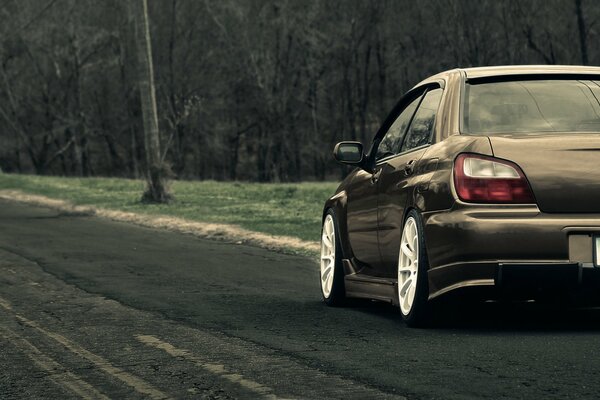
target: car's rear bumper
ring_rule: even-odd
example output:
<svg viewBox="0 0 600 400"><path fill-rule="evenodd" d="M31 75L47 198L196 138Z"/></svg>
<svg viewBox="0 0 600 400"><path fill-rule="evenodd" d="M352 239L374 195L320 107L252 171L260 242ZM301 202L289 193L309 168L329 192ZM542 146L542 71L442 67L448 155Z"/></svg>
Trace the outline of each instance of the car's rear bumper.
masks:
<svg viewBox="0 0 600 400"><path fill-rule="evenodd" d="M472 263L460 263L432 269L429 272L430 300L457 289L478 287L491 289L484 292L478 291L490 298L502 296L509 296L533 298L539 295L546 295L550 292L580 292L587 295L596 293L600 300L600 269L591 265L582 263L516 262L507 263L497 262L474 262Z"/></svg>
<svg viewBox="0 0 600 400"><path fill-rule="evenodd" d="M600 214L543 214L535 205L521 206L475 206L457 202L451 210L424 214L425 234L430 265L429 277L430 299L456 289L472 286L500 289L517 289L524 292L528 290L535 291L543 287L562 287L567 288L600 287L600 269L594 266L592 237L596 234L600 235Z"/></svg>

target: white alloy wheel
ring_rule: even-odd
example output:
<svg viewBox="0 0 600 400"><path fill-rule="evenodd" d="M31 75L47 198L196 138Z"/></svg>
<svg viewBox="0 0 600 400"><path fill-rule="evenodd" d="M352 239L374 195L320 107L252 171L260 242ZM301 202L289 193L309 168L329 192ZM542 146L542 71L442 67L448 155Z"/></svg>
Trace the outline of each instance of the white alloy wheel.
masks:
<svg viewBox="0 0 600 400"><path fill-rule="evenodd" d="M324 298L329 298L331 294L334 280L335 262L335 251L336 253L335 244L335 232L334 221L332 215L328 214L325 219L322 232L321 245L320 273L321 277L321 286Z"/></svg>
<svg viewBox="0 0 600 400"><path fill-rule="evenodd" d="M402 314L406 316L410 313L415 301L415 296L417 288L417 282L419 267L419 247L418 228L417 223L414 217L410 216L406 221L402 234L400 248L398 266L398 289L399 303Z"/></svg>

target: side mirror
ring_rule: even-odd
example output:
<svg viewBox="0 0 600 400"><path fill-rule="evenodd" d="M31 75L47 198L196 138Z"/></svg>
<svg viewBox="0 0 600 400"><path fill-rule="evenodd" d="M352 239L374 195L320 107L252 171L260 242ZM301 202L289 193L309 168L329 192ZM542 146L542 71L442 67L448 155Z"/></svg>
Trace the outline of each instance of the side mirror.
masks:
<svg viewBox="0 0 600 400"><path fill-rule="evenodd" d="M364 158L363 147L362 143L358 142L349 141L345 141L339 143L335 146L333 154L336 161L345 164L353 165L357 165L361 164Z"/></svg>

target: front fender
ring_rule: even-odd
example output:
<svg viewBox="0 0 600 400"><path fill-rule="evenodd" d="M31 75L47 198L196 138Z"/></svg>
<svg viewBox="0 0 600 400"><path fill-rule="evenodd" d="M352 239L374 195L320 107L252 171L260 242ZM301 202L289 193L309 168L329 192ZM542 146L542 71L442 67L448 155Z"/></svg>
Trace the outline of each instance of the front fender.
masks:
<svg viewBox="0 0 600 400"><path fill-rule="evenodd" d="M329 209L333 210L335 215L338 227L339 237L343 258L352 258L352 252L348 238L347 219L347 193L345 190L341 190L333 196L328 199L325 203L322 215L322 223L324 222L325 216Z"/></svg>

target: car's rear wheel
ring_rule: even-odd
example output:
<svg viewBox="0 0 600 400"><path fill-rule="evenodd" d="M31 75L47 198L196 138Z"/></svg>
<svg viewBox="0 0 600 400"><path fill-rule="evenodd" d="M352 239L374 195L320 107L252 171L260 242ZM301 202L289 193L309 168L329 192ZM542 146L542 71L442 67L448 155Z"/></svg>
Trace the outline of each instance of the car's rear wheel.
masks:
<svg viewBox="0 0 600 400"><path fill-rule="evenodd" d="M415 327L427 325L430 321L431 314L430 307L428 300L428 282L427 278L428 262L425 247L425 242L422 223L419 215L415 210L411 210L408 214L405 221L401 238L398 265L398 298L401 314L407 325Z"/></svg>
<svg viewBox="0 0 600 400"><path fill-rule="evenodd" d="M320 277L322 294L324 302L329 305L334 306L343 304L346 300L344 282L344 277L342 263L342 258L337 225L335 215L332 210L328 210L323 224L321 240Z"/></svg>

